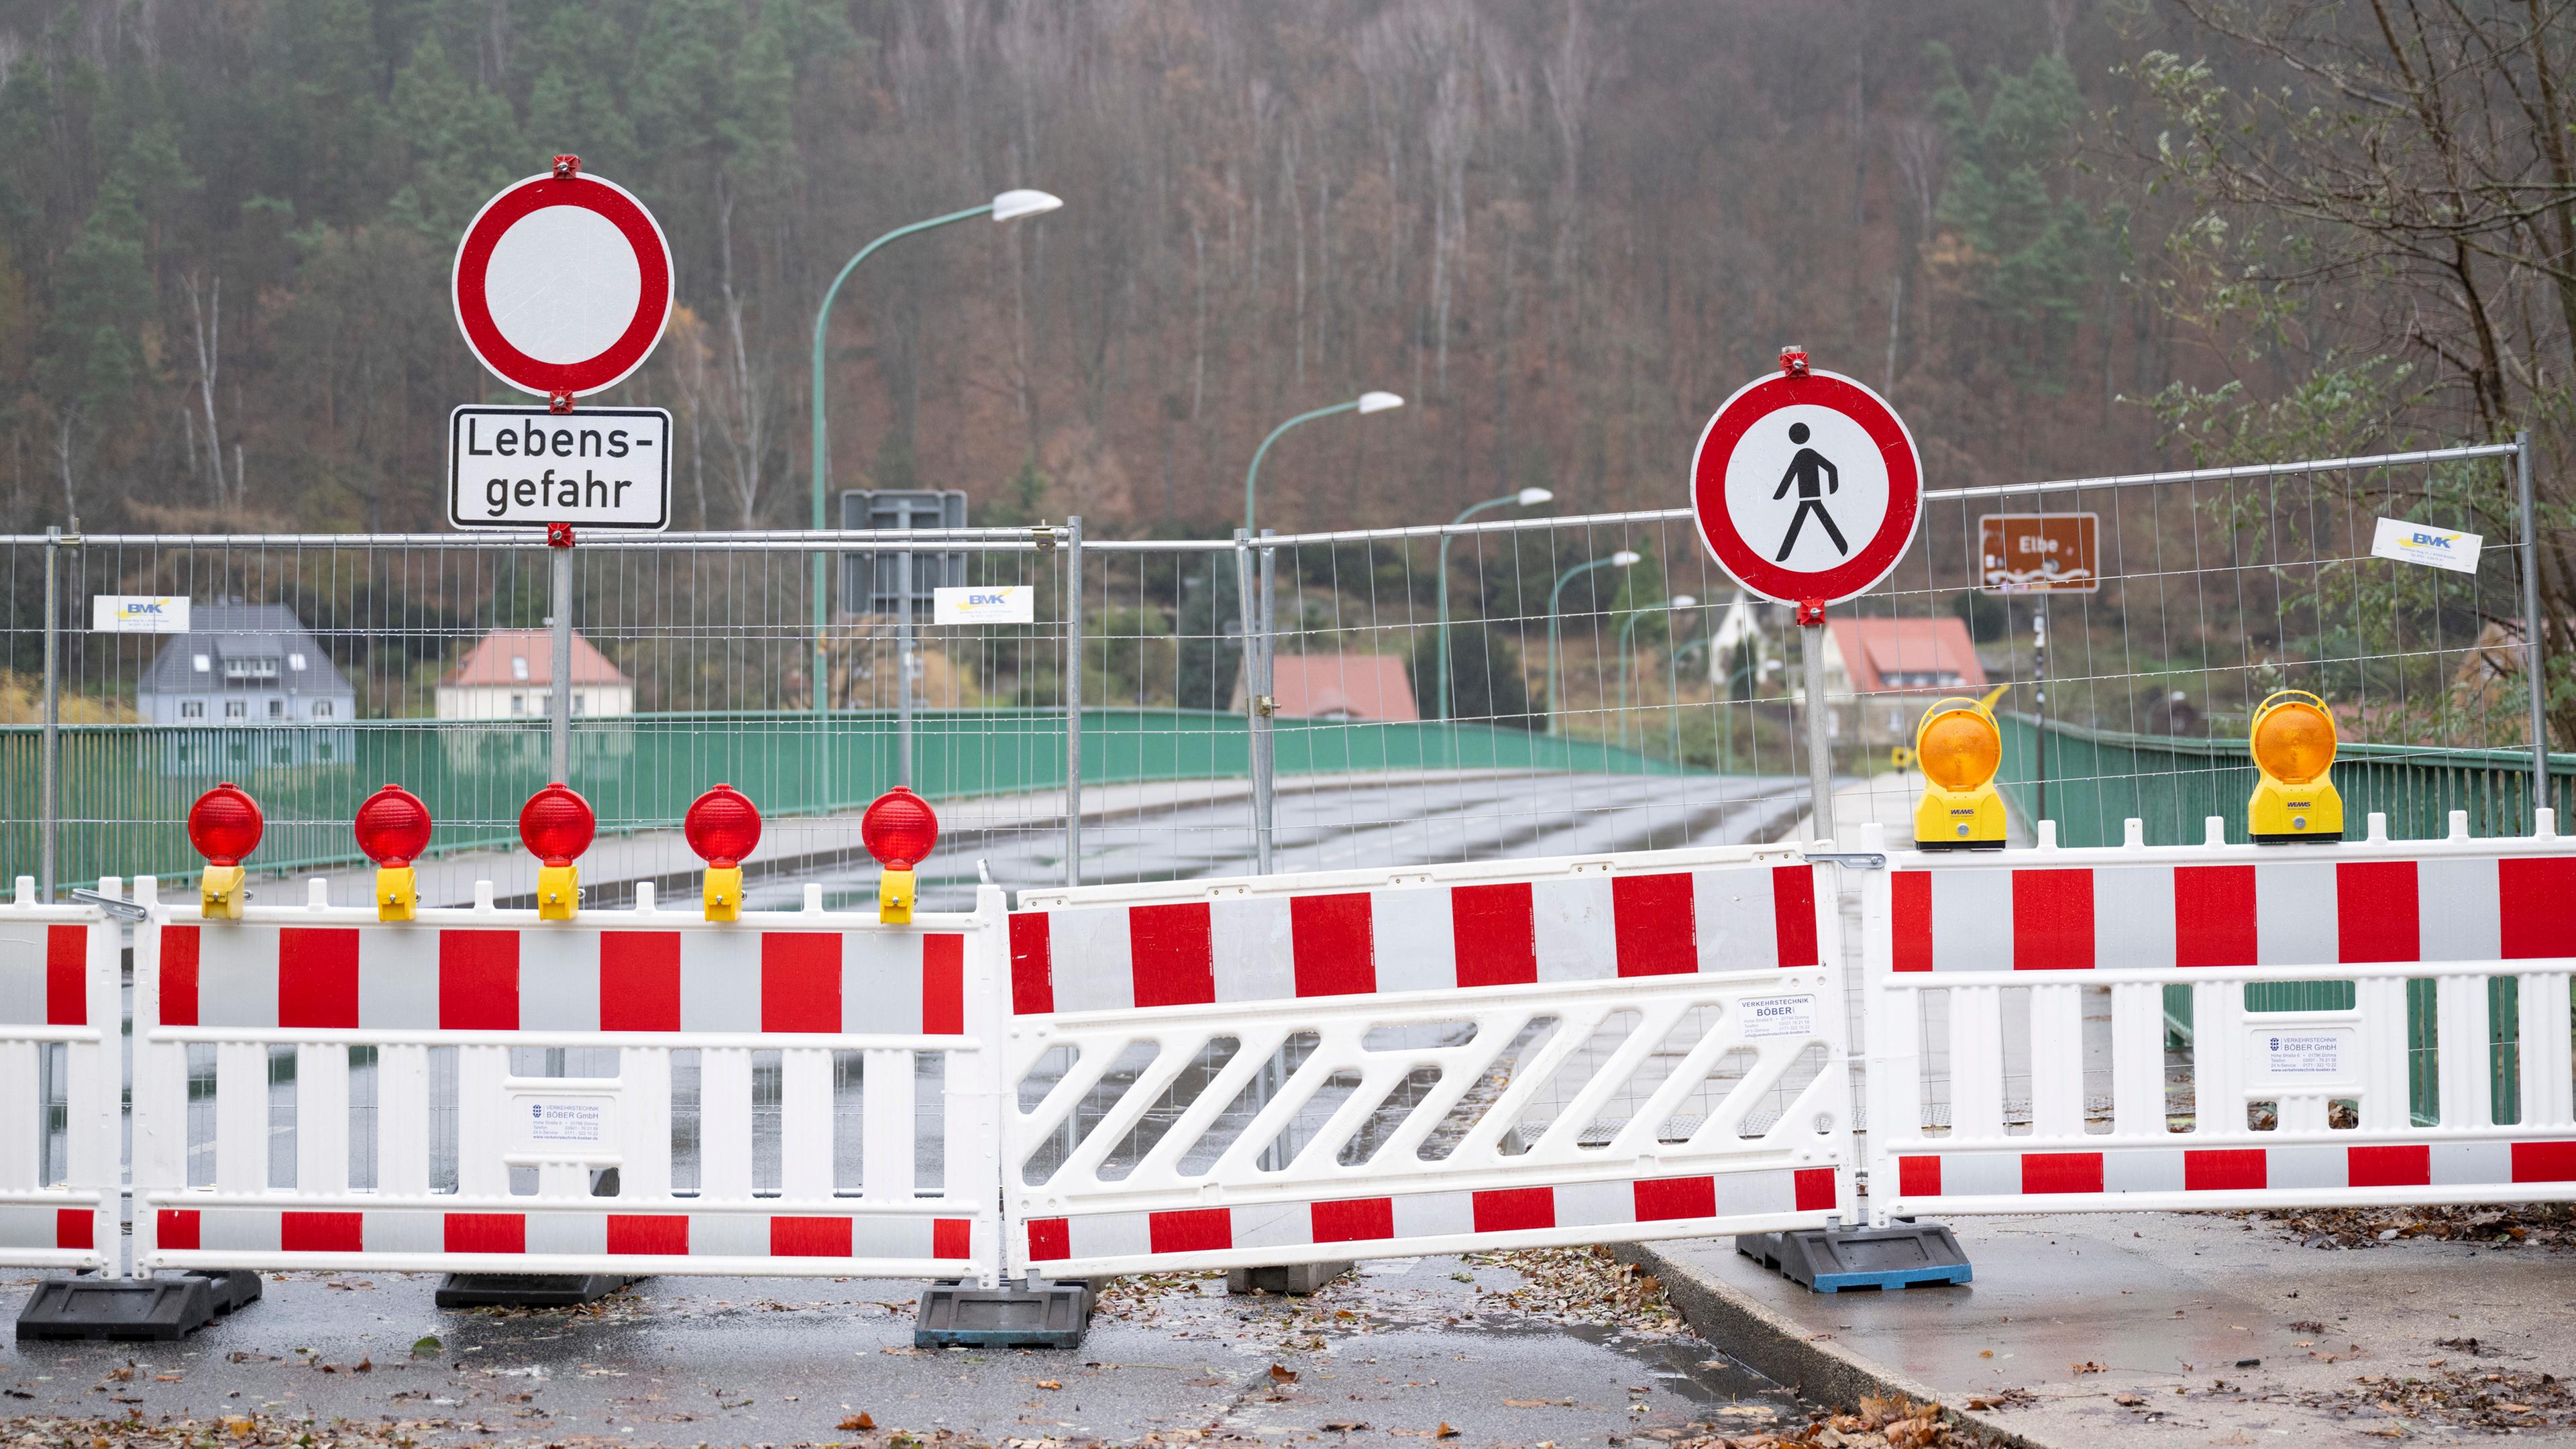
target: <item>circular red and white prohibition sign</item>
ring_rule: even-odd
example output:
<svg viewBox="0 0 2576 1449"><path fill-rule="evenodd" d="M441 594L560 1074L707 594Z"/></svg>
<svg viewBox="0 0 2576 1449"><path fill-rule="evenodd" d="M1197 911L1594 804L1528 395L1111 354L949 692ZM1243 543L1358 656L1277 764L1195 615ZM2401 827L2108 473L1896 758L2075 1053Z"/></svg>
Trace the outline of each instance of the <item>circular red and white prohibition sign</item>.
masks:
<svg viewBox="0 0 2576 1449"><path fill-rule="evenodd" d="M523 179L495 195L469 223L455 259L452 290L457 319L468 345L487 369L511 386L540 395L597 393L626 378L651 354L667 324L672 304L672 263L666 239L651 213L624 188L589 174L548 174Z"/></svg>
<svg viewBox="0 0 2576 1449"><path fill-rule="evenodd" d="M1909 431L1883 399L1855 380L1821 370L1802 375L1774 374L1744 386L1720 407L1704 430L1693 459L1693 507L1703 543L1732 577L1756 594L1782 603L1837 602L1863 594L1885 578L1909 548L1921 516L1921 468Z"/></svg>

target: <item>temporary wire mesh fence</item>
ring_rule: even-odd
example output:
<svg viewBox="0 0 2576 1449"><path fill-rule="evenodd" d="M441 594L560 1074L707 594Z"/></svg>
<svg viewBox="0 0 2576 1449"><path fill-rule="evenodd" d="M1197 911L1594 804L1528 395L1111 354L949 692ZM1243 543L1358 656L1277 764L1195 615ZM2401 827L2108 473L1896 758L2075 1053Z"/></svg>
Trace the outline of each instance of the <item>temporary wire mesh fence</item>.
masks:
<svg viewBox="0 0 2576 1449"><path fill-rule="evenodd" d="M2005 785L2020 818L2057 817L2067 844L2099 843L2137 815L2154 843L2199 838L2202 816L2240 814L2246 713L2271 688L2312 688L2331 702L2352 745L2342 766L2404 835L2440 833L2440 809L2476 800L2481 832L2527 830L2531 792L2521 634L2527 542L2513 446L1929 493L1917 541L1888 583L1808 631L1740 589L1708 558L1687 510L1208 541L1080 539L1074 527L891 534L713 534L587 542L574 549L570 775L601 816L585 885L609 904L642 882L687 890L698 868L674 827L692 796L722 779L752 795L770 822L751 880L754 908L864 897L874 875L857 842L857 811L902 775L941 804L944 840L922 882L930 904L960 903L982 863L1004 885L1094 882L1772 840L1799 833L1807 810L1802 710L1811 652L1820 657L1842 821L1905 825L1915 783L1891 758L1932 696L2004 688ZM55 885L196 866L179 825L191 800L220 778L242 782L268 809L267 870L359 867L347 825L364 794L390 780L421 793L439 821L424 899L466 900L477 875L523 894L534 866L513 852L516 808L549 774L551 551L523 541L431 536L0 539L0 852L9 873L34 873L44 836L48 560L59 717ZM1983 518L2080 511L2096 520L2092 592L2002 595L1980 589ZM2485 536L2474 574L2372 558L2375 518ZM181 595L194 616L185 637L91 630L93 598ZM1030 623L937 625L929 585L1027 588ZM888 561L916 559L909 731ZM812 558L835 555L817 701Z"/></svg>

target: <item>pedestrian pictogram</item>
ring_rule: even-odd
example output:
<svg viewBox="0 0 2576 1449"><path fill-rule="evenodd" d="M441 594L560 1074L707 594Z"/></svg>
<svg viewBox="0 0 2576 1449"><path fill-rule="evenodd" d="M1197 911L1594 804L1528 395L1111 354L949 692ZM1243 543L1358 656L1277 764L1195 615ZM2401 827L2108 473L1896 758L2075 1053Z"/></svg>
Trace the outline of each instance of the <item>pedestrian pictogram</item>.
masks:
<svg viewBox="0 0 2576 1449"><path fill-rule="evenodd" d="M1693 502L1703 541L1717 561L1747 589L1776 601L1800 605L1832 603L1862 594L1882 580L1909 548L1920 516L1921 475L1910 433L1883 400L1851 378L1809 368L1799 353L1794 363L1741 389L1720 407L1702 434L1693 463Z"/></svg>

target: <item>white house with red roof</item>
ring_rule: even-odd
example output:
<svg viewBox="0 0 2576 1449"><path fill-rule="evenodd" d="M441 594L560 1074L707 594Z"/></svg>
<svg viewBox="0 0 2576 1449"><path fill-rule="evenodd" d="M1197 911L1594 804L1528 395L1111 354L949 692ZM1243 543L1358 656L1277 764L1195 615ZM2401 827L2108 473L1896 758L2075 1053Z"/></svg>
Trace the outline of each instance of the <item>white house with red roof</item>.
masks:
<svg viewBox="0 0 2576 1449"><path fill-rule="evenodd" d="M1280 654L1271 661L1277 717L1364 722L1411 722L1421 718L1403 658L1391 654ZM1238 713L1246 706L1244 684L1239 672L1232 707Z"/></svg>
<svg viewBox="0 0 2576 1449"><path fill-rule="evenodd" d="M1849 738L1855 729L1864 742L1907 743L1922 709L1940 695L1982 695L1989 685L1965 621L1948 614L1926 618L1838 617L1829 614L1823 629L1824 693L1833 708L1832 729L1837 738Z"/></svg>
<svg viewBox="0 0 2576 1449"><path fill-rule="evenodd" d="M550 715L553 680L553 635L545 629L496 629L472 646L436 687L436 718L467 720L544 719ZM571 638L570 708L574 717L607 717L632 715L635 705L634 681L576 631Z"/></svg>

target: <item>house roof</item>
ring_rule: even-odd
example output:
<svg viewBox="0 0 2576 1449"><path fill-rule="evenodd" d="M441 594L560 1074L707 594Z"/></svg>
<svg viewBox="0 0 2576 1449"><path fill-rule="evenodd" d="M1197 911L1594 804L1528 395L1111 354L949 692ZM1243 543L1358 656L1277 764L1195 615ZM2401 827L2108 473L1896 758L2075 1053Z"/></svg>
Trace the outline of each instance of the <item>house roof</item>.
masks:
<svg viewBox="0 0 2576 1449"><path fill-rule="evenodd" d="M1930 618L1827 618L1826 625L1856 691L1865 693L1953 689L1982 690L1988 683L1965 622L1956 617L1945 616Z"/></svg>
<svg viewBox="0 0 2576 1449"><path fill-rule="evenodd" d="M1391 655L1359 654L1281 655L1273 660L1273 681L1278 715L1293 718L1343 717L1375 721L1416 721L1420 716L1403 658ZM1236 707L1242 706L1243 686L1238 677Z"/></svg>
<svg viewBox="0 0 2576 1449"><path fill-rule="evenodd" d="M551 632L543 629L493 630L469 649L440 682L441 686L502 687L517 685L551 686L553 649ZM632 681L576 630L570 637L573 685L631 685Z"/></svg>
<svg viewBox="0 0 2576 1449"><path fill-rule="evenodd" d="M223 660L266 659L277 661L274 685L262 680L260 687L294 694L354 696L354 688L291 609L282 604L191 603L189 632L169 638L143 673L139 688L142 694L194 694L224 688ZM200 672L194 662L199 655L208 658L208 669Z"/></svg>

